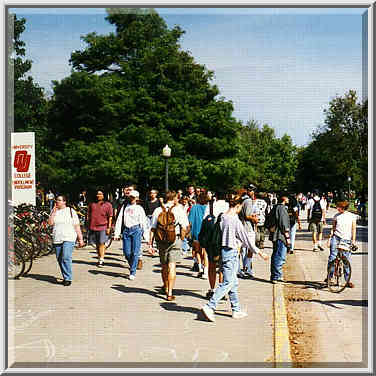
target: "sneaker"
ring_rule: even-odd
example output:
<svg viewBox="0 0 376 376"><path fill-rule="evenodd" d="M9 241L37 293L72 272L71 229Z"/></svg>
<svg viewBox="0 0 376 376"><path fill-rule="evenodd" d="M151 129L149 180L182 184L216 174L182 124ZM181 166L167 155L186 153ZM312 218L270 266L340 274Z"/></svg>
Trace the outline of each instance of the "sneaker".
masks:
<svg viewBox="0 0 376 376"><path fill-rule="evenodd" d="M214 294L214 291L210 290L209 290L206 295L206 297L209 301Z"/></svg>
<svg viewBox="0 0 376 376"><path fill-rule="evenodd" d="M206 305L204 305L201 310L204 315L208 321L215 322L215 316L214 312L211 308Z"/></svg>
<svg viewBox="0 0 376 376"><path fill-rule="evenodd" d="M318 247L315 245L313 248L313 252L318 252Z"/></svg>
<svg viewBox="0 0 376 376"><path fill-rule="evenodd" d="M232 318L237 319L239 319L247 317L249 315L245 312L241 311L234 311L232 314Z"/></svg>
<svg viewBox="0 0 376 376"><path fill-rule="evenodd" d="M197 274L197 278L202 278L203 274L203 272L198 272Z"/></svg>
<svg viewBox="0 0 376 376"><path fill-rule="evenodd" d="M198 264L196 263L195 262L191 269L191 271L196 272L200 271L199 270Z"/></svg>
<svg viewBox="0 0 376 376"><path fill-rule="evenodd" d="M104 265L104 260L99 260L97 266L99 267L103 267Z"/></svg>
<svg viewBox="0 0 376 376"><path fill-rule="evenodd" d="M252 273L246 272L243 274L243 278L246 279L253 279L254 277Z"/></svg>
<svg viewBox="0 0 376 376"><path fill-rule="evenodd" d="M320 245L318 245L318 249L321 251L322 251L326 250Z"/></svg>
<svg viewBox="0 0 376 376"><path fill-rule="evenodd" d="M134 280L135 279L135 275L130 275L129 278L129 280Z"/></svg>

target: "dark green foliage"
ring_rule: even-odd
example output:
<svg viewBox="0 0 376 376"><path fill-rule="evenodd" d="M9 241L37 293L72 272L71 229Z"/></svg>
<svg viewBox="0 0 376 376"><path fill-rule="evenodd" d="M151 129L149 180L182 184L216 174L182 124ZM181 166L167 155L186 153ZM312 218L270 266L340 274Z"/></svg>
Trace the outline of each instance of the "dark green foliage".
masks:
<svg viewBox="0 0 376 376"><path fill-rule="evenodd" d="M299 157L299 165L297 178L300 189L308 190L317 187L324 191L348 189L348 177L351 177L351 189L359 192L368 189L368 100L358 104L355 90L351 90L342 97L336 97L329 104L329 108L325 111L326 117L324 125L313 134L313 141L301 153Z"/></svg>

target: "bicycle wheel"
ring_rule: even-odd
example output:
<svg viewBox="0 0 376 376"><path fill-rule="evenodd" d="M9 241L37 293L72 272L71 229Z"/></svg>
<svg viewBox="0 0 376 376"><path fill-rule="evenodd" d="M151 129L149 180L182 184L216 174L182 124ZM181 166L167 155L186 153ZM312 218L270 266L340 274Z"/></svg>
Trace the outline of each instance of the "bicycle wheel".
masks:
<svg viewBox="0 0 376 376"><path fill-rule="evenodd" d="M12 250L8 250L8 279L18 279L23 275L25 268L25 264L22 256L21 253L14 249Z"/></svg>
<svg viewBox="0 0 376 376"><path fill-rule="evenodd" d="M347 259L343 255L342 257L338 257L330 263L328 265L328 271L327 280L329 290L336 293L342 292L346 287L351 277L351 265ZM348 275L345 277L345 269L349 270L348 271Z"/></svg>
<svg viewBox="0 0 376 376"><path fill-rule="evenodd" d="M23 273L23 275L29 273L32 267L34 255L34 251L31 243L27 242L25 239L21 238L22 239L15 239L15 243L14 241L16 251L17 251L21 254L24 261L24 265L25 265Z"/></svg>

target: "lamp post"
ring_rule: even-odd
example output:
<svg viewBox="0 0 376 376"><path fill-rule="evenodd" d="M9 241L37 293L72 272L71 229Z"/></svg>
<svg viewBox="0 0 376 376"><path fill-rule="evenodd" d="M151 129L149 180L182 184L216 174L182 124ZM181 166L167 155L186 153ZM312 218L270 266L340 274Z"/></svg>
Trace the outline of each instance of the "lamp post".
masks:
<svg viewBox="0 0 376 376"><path fill-rule="evenodd" d="M171 149L170 149L167 144L163 149L162 151L162 155L165 159L165 190L167 193L168 189L168 160L171 156Z"/></svg>
<svg viewBox="0 0 376 376"><path fill-rule="evenodd" d="M350 196L350 187L351 177L348 177L348 198L349 202L351 197Z"/></svg>

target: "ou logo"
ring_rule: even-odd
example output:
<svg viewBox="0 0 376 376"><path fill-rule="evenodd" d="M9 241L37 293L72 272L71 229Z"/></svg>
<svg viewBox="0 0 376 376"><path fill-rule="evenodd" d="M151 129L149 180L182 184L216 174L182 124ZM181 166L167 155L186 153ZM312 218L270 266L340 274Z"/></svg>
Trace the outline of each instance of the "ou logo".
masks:
<svg viewBox="0 0 376 376"><path fill-rule="evenodd" d="M31 157L32 156L27 154L27 151L23 150L18 150L20 151L16 151L14 159L14 168L18 169L17 170L17 172L27 172L29 169Z"/></svg>

